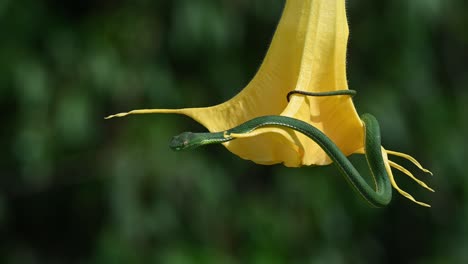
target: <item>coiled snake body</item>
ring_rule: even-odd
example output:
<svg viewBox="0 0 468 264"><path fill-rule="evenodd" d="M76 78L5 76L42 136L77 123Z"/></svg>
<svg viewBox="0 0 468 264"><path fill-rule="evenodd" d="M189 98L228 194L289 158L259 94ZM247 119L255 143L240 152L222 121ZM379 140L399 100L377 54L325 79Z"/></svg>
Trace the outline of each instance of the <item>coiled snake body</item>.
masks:
<svg viewBox="0 0 468 264"><path fill-rule="evenodd" d="M349 160L341 151L332 140L329 139L325 134L315 127L303 121L294 118L283 116L263 116L255 118L231 129L225 131L212 133L199 133L185 132L173 138L170 144L171 148L176 151L193 149L203 145L211 144L222 143L235 139L234 134L245 134L253 131L261 127L286 127L297 131L305 135L315 141L330 157L348 181L361 196L373 206L380 207L387 205L391 201L392 190L383 159L381 149L380 127L375 117L369 114L364 114L361 117L365 127L365 156L376 186L376 190L371 188Z"/></svg>

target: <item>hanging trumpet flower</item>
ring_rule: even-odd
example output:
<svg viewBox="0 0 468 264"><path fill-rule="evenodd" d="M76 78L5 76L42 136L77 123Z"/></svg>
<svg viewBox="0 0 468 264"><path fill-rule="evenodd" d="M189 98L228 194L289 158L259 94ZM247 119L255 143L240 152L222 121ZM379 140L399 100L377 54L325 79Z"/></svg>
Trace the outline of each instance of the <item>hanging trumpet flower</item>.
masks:
<svg viewBox="0 0 468 264"><path fill-rule="evenodd" d="M132 114L170 113L187 115L206 127L211 133L197 134L185 134L174 139L173 146L175 150L213 143L222 143L228 150L242 158L266 165L281 163L289 167L298 167L306 165L325 165L335 162L341 169L354 175L343 157L356 153L366 154L369 159L381 164L375 168L377 191L369 190L365 181L349 176L349 180L368 201L377 192L386 192L371 204L379 206L387 204L391 197L391 188L386 190L386 182L407 198L423 206L430 206L417 201L409 194L400 189L394 179L391 167L401 171L411 177L419 184L432 191L426 184L416 178L406 169L388 159L388 154L402 157L408 159L424 172L428 172L413 158L405 154L386 150L380 147L380 136L376 122L370 116L359 118L350 95L355 93L348 89L346 74L346 47L349 34L344 0L287 0L283 13L266 56L256 75L242 91L231 99L221 104L209 107L176 109L140 109L108 116L107 118L120 117ZM371 155L369 149L373 149Z"/></svg>

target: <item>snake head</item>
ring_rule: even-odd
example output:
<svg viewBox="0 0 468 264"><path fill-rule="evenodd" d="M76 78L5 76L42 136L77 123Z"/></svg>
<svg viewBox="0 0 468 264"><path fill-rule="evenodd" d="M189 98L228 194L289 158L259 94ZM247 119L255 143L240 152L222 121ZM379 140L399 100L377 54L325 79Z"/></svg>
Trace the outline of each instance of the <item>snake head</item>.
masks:
<svg viewBox="0 0 468 264"><path fill-rule="evenodd" d="M170 148L175 151L188 150L198 147L200 145L194 144L196 142L195 138L196 138L195 133L189 132L184 132L180 134L173 137L169 145Z"/></svg>
<svg viewBox="0 0 468 264"><path fill-rule="evenodd" d="M187 150L191 150L204 145L224 143L233 139L230 135L225 135L224 132L208 133L210 132L204 133L200 133L185 132L173 137L169 145L172 150L176 151Z"/></svg>

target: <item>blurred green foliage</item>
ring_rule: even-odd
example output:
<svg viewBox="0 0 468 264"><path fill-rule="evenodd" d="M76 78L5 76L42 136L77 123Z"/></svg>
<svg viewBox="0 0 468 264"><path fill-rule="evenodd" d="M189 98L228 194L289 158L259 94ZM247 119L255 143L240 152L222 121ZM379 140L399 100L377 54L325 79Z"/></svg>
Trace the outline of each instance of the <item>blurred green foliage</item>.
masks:
<svg viewBox="0 0 468 264"><path fill-rule="evenodd" d="M136 108L171 108L211 105L225 101L242 89L260 65L279 18L284 1L258 0L217 1L213 0L133 1L70 1L0 0L0 109L2 113L0 168L0 263L257 263L468 263L468 178L462 167L467 164L468 62L468 3L462 0L443 0L346 1L351 32L348 57L349 86L359 92L354 101L359 112L372 112L381 122L384 146L412 154L435 173L433 179L421 174L437 192L428 193L401 174L396 175L401 186L421 200L433 204L431 209L419 207L397 194L389 207L373 210L356 195L333 166L295 169L279 166L261 166L239 159L220 146L212 146L191 152L175 153L167 147L170 137L185 130L202 131L203 127L182 116L150 115L103 121L105 115Z"/></svg>

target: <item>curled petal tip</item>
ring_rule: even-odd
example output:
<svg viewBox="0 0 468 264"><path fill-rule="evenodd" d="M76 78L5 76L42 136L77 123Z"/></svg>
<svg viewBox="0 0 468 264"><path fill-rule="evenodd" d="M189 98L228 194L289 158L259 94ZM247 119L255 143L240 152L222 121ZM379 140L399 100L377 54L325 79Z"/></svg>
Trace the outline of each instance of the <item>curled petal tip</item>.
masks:
<svg viewBox="0 0 468 264"><path fill-rule="evenodd" d="M425 168L421 167L420 166L420 170L424 172L424 173L428 173L430 176L433 176L433 173L429 170Z"/></svg>

